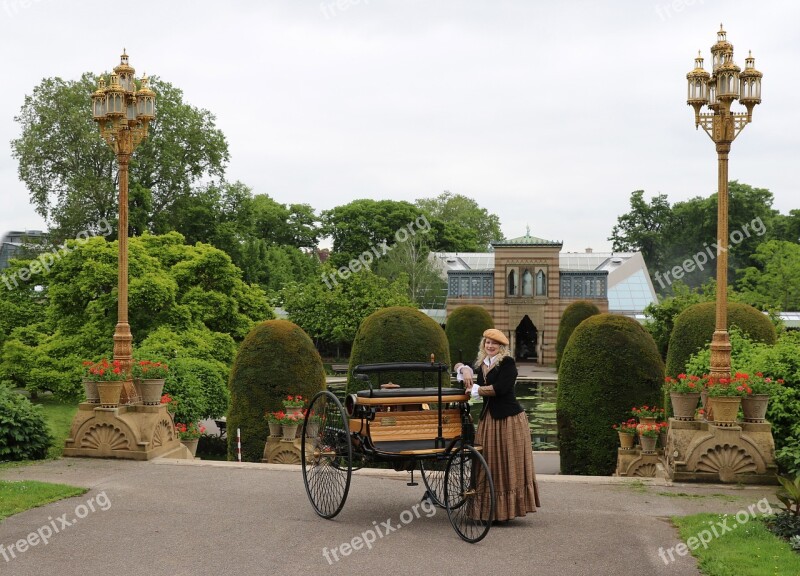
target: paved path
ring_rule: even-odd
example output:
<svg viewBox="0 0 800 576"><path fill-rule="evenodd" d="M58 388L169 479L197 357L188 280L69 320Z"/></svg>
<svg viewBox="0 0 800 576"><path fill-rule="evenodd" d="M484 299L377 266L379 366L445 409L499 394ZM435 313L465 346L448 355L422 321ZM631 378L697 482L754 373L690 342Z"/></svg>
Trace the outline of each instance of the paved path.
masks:
<svg viewBox="0 0 800 576"><path fill-rule="evenodd" d="M543 508L537 513L491 529L485 540L472 546L461 541L450 526L445 511L437 509L431 516L418 507L421 516L403 525L422 494L421 487L406 487L407 474L372 470L355 472L346 506L334 520L318 519L307 502L299 466L169 461L141 462L86 459L65 459L0 471L0 479L34 479L89 487L87 494L14 515L0 524L0 544L7 547L43 527L56 525L61 531L7 562L0 552L0 576L83 576L90 574L201 576L283 574L344 574L463 575L497 573L549 575L698 575L693 558L676 556L676 562L667 566L657 553L678 543L676 532L667 517L703 511L736 512L775 492L769 487L737 489L719 486L674 485L614 479L540 475ZM332 550L388 520L400 528L377 539L371 546L326 561L323 549ZM62 529L59 519L63 514L71 526ZM701 497L674 496L683 493Z"/></svg>

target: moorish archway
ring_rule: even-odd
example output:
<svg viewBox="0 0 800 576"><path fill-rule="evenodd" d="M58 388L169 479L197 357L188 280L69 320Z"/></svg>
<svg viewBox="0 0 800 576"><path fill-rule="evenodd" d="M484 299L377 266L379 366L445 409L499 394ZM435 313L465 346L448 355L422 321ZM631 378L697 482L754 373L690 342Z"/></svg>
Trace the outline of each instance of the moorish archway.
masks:
<svg viewBox="0 0 800 576"><path fill-rule="evenodd" d="M538 331L528 315L525 315L516 328L515 333L515 360L531 361L535 362L539 362L537 351Z"/></svg>

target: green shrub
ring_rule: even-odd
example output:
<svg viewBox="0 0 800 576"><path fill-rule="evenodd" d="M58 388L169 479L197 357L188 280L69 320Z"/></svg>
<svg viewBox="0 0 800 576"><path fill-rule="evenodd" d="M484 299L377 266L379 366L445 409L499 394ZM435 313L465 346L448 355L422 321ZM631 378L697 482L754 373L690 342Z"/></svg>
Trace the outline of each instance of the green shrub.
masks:
<svg viewBox="0 0 800 576"><path fill-rule="evenodd" d="M282 400L288 395L300 395L308 400L327 385L321 359L308 335L296 325L286 320L270 320L255 326L241 344L230 374L229 385L231 397L227 420L229 458L234 460L236 452L236 429L241 429L242 451L242 460L256 462L261 461L268 433L268 426L265 413L283 409Z"/></svg>
<svg viewBox="0 0 800 576"><path fill-rule="evenodd" d="M565 309L560 320L557 334L556 349L556 369L560 368L561 359L570 337L575 329L582 321L591 316L600 314L600 310L594 303L584 300L580 300L572 303Z"/></svg>
<svg viewBox="0 0 800 576"><path fill-rule="evenodd" d="M175 402L175 422L191 423L208 418L219 418L226 413L229 401L229 392L226 381L227 367L217 362L192 358L175 358L169 364L170 368L165 383L164 392L169 394Z"/></svg>
<svg viewBox="0 0 800 576"><path fill-rule="evenodd" d="M599 314L586 319L574 331L565 349L558 377L557 406L557 422L562 474L607 475L613 473L616 463L618 440L612 425L629 418L632 406L658 404L664 376L664 366L653 339L640 324L631 318L612 314Z"/></svg>
<svg viewBox="0 0 800 576"><path fill-rule="evenodd" d="M28 399L5 386L0 384L0 462L42 459L46 457L52 439L41 408L32 404Z"/></svg>
<svg viewBox="0 0 800 576"><path fill-rule="evenodd" d="M396 306L381 309L373 313L363 321L358 330L352 348L349 367L348 394L366 387L361 383L354 380L352 372L353 368L360 364L383 362L429 362L432 353L436 361L449 365L450 361L448 342L444 330L432 319L415 308ZM391 381L404 387L422 386L422 381L420 373L401 373L385 372L381 384ZM428 386L436 385L436 381L431 377L427 382Z"/></svg>
<svg viewBox="0 0 800 576"><path fill-rule="evenodd" d="M462 362L470 365L474 364L484 330L495 327L492 317L482 306L472 305L464 305L454 309L448 316L445 331L449 345L450 358L453 363Z"/></svg>
<svg viewBox="0 0 800 576"><path fill-rule="evenodd" d="M776 458L782 471L791 475L800 475L800 332L792 331L783 332L774 345L752 341L737 328L733 326L730 331L732 372L744 372L750 374L761 372L766 376L784 380L784 385L770 397L766 418L772 426ZM710 360L710 349L708 343L705 348L691 357L686 367L687 373L701 374L708 371Z"/></svg>
<svg viewBox="0 0 800 576"><path fill-rule="evenodd" d="M207 457L215 457L215 459L225 458L227 455L227 440L217 435L203 433L199 438L197 453L198 456Z"/></svg>
<svg viewBox="0 0 800 576"><path fill-rule="evenodd" d="M685 372L689 358L711 341L715 326L715 302L703 302L688 307L676 317L667 352L666 374L673 377ZM774 344L777 339L776 330L769 317L751 306L736 302L728 302L728 330L733 325L737 326L753 341Z"/></svg>

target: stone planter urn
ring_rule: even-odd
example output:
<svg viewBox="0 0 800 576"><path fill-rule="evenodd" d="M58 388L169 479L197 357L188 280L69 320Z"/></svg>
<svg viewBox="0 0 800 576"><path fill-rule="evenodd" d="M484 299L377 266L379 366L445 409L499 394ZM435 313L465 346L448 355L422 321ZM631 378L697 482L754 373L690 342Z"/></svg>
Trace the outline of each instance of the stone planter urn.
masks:
<svg viewBox="0 0 800 576"><path fill-rule="evenodd" d="M99 395L96 381L87 378L83 378L83 384L87 403L96 404L100 403Z"/></svg>
<svg viewBox="0 0 800 576"><path fill-rule="evenodd" d="M741 403L744 421L750 423L764 423L769 400L769 394L756 394L751 396L746 396L741 399Z"/></svg>
<svg viewBox="0 0 800 576"><path fill-rule="evenodd" d="M298 424L282 424L281 431L282 429L282 441L287 442L294 442L297 432L298 428Z"/></svg>
<svg viewBox="0 0 800 576"><path fill-rule="evenodd" d="M165 379L137 379L136 381L137 389L143 405L151 406L160 405Z"/></svg>
<svg viewBox="0 0 800 576"><path fill-rule="evenodd" d="M656 445L658 437L641 436L639 437L642 454L650 454L655 453L656 449Z"/></svg>
<svg viewBox="0 0 800 576"><path fill-rule="evenodd" d="M708 400L714 424L721 427L731 427L736 425L737 418L739 407L741 403L741 397L737 396L709 396Z"/></svg>
<svg viewBox="0 0 800 576"><path fill-rule="evenodd" d="M271 437L280 437L282 434L282 426L280 422L272 421L268 422L270 434Z"/></svg>
<svg viewBox="0 0 800 576"><path fill-rule="evenodd" d="M100 405L104 408L113 408L118 407L123 385L123 381L97 381L97 387Z"/></svg>
<svg viewBox="0 0 800 576"><path fill-rule="evenodd" d="M672 405L673 413L675 419L683 421L690 421L694 420L699 398L701 393L684 393L670 392L670 397Z"/></svg>
<svg viewBox="0 0 800 576"><path fill-rule="evenodd" d="M199 442L199 438L191 438L189 439L181 439L180 441L190 452L193 458L194 456L195 458Z"/></svg>

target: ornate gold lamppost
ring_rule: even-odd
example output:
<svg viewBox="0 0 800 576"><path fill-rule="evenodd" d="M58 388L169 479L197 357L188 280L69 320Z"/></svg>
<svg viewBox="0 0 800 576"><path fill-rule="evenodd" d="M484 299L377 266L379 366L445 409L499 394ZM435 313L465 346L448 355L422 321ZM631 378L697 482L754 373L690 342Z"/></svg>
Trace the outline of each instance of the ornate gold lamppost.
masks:
<svg viewBox="0 0 800 576"><path fill-rule="evenodd" d="M118 320L114 335L114 359L121 361L126 370L130 369L132 357L132 337L128 320L128 171L130 157L135 149L148 133L148 126L155 116L155 94L149 87L149 79L143 75L138 90L134 76L135 70L129 64L127 54L123 51L120 63L110 76L108 86L104 78L100 78L98 88L92 95L93 119L98 123L100 133L116 155L119 171L118 284ZM131 389L123 390L123 403L134 394Z"/></svg>
<svg viewBox="0 0 800 576"><path fill-rule="evenodd" d="M761 102L761 85L762 73L755 69L754 58L750 54L745 60L745 70L741 71L733 61L733 45L726 40L726 33L721 25L716 42L711 49L713 66L711 75L703 69L703 59L699 54L695 61L695 69L687 74L688 86L688 104L694 107L696 128L701 126L715 143L718 156L717 286L715 331L712 338L710 372L713 377L729 377L731 372L731 348L727 326L728 214L728 156L732 141L751 120L753 107ZM731 113L731 105L737 98L746 109L746 113ZM707 106L712 112L701 113L702 106Z"/></svg>

